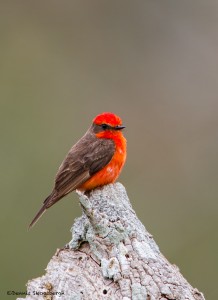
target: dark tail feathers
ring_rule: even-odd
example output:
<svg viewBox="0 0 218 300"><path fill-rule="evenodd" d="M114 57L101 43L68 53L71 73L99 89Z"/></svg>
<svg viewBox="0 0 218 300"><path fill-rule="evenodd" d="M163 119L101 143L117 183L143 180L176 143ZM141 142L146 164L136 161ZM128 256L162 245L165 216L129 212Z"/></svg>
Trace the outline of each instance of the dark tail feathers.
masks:
<svg viewBox="0 0 218 300"><path fill-rule="evenodd" d="M40 209L30 224L28 229L30 230L35 224L43 214L46 210L47 208L45 203Z"/></svg>
<svg viewBox="0 0 218 300"><path fill-rule="evenodd" d="M44 200L43 205L38 212L32 221L29 226L29 229L31 229L48 208L57 202L60 198L56 197L55 198L55 193L54 191Z"/></svg>

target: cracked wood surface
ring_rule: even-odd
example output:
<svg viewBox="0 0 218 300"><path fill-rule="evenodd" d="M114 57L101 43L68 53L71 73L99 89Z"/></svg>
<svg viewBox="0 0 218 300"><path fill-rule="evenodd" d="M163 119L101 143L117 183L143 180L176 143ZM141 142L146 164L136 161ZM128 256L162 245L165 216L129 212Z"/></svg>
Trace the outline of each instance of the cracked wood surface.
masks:
<svg viewBox="0 0 218 300"><path fill-rule="evenodd" d="M124 187L119 183L114 183L95 190L88 195L78 193L83 211L83 215L76 220L72 228L72 239L65 249L58 250L49 263L46 270L46 275L29 281L27 285L28 294L25 299L32 300L50 299L83 300L96 299L150 300L164 300L168 299L181 300L204 300L203 294L189 284L181 274L176 266L169 263L159 250L158 246L137 217L130 203Z"/></svg>

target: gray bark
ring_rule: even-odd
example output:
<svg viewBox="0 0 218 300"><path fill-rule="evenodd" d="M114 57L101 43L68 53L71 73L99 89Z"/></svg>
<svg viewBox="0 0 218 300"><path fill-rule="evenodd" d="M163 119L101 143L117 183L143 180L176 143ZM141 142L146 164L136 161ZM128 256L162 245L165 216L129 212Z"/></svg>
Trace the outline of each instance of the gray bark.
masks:
<svg viewBox="0 0 218 300"><path fill-rule="evenodd" d="M159 250L158 246L137 217L130 203L125 188L118 182L92 191L88 196L78 192L84 215L75 220L72 230L73 237L67 248L58 250L49 263L46 270L46 275L29 281L27 285L27 290L30 295L26 296L27 300L62 299L71 300L96 299L151 300L163 299L190 300L204 300L203 294L189 284L180 273L178 267L169 263ZM35 291L42 294L34 295Z"/></svg>

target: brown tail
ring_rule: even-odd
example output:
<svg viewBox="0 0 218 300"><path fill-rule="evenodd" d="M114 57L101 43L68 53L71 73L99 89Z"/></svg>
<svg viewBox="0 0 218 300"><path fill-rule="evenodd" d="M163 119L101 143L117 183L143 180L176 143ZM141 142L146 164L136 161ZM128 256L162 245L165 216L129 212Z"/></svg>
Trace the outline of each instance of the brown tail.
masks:
<svg viewBox="0 0 218 300"><path fill-rule="evenodd" d="M47 208L45 203L40 209L30 224L28 228L30 230L35 224L43 214L46 210Z"/></svg>
<svg viewBox="0 0 218 300"><path fill-rule="evenodd" d="M54 190L48 197L44 200L43 205L38 212L32 221L29 226L29 229L31 229L34 225L44 213L47 209L48 208L55 204L61 197L56 197L56 194Z"/></svg>

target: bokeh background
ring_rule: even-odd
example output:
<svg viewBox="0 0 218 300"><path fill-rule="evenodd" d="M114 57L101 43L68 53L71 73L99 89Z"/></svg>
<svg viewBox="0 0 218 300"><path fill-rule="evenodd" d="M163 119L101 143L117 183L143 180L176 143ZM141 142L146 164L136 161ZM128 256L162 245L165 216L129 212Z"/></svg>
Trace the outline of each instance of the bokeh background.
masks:
<svg viewBox="0 0 218 300"><path fill-rule="evenodd" d="M24 291L27 280L42 275L51 256L71 239L70 228L74 219L81 214L77 196L73 193L48 211L34 228L28 233L27 226L52 188L54 176L62 160L69 149L84 133L95 115L104 111L111 111L121 116L126 127L125 134L128 140L128 159L119 181L124 184L136 213L155 239L164 255L173 263L177 265L187 280L205 294L206 299L217 299L218 243L217 239L218 181L218 1L186 0L104 1L100 0L84 1L31 1L27 0L0 2L0 52L0 118L1 142L0 153L1 175L1 206L0 210L1 252L0 299L15 299L15 296L7 296L7 291Z"/></svg>

